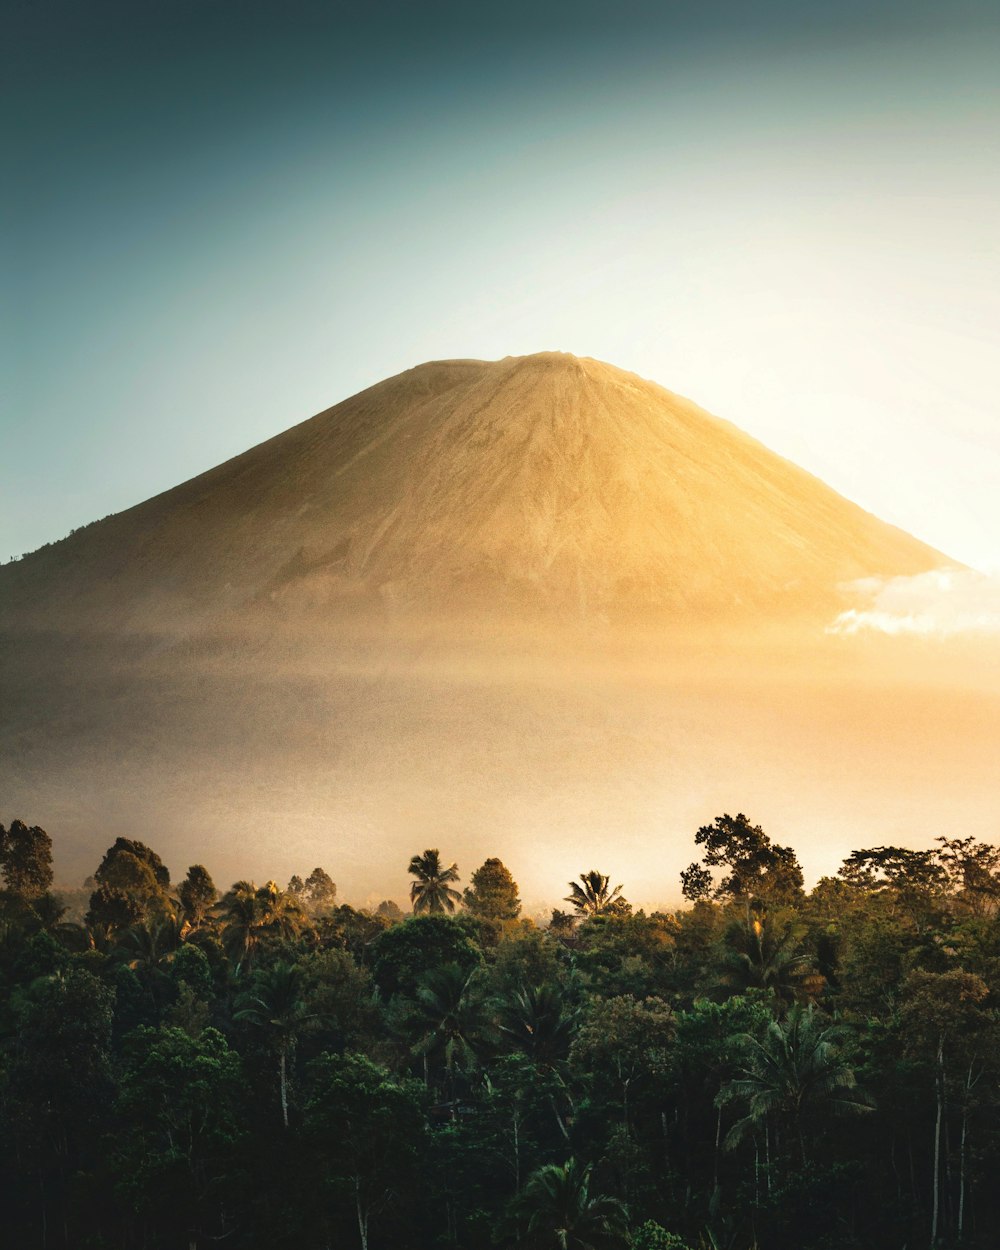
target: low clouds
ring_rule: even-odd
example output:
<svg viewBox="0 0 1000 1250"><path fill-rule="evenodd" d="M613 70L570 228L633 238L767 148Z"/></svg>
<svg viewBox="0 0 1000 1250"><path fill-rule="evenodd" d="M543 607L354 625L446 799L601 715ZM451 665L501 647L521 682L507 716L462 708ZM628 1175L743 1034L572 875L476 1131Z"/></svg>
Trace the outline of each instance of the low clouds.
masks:
<svg viewBox="0 0 1000 1250"><path fill-rule="evenodd" d="M890 634L951 636L961 634L1000 634L1000 573L987 574L972 570L941 569L909 577L887 579L868 579L853 583L851 589L857 597L859 605L841 613L829 628L829 632L850 635L869 630Z"/></svg>

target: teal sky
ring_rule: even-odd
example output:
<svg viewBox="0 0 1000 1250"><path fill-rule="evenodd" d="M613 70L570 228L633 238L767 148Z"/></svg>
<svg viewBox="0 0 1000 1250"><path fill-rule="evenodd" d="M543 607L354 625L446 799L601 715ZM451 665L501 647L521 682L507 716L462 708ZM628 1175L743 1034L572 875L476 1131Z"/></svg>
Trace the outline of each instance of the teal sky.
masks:
<svg viewBox="0 0 1000 1250"><path fill-rule="evenodd" d="M2 100L9 180L3 200L2 415L0 429L0 558L20 553L166 489L364 387L427 359L567 350L633 369L736 423L871 509L979 568L1000 566L1000 12L994 4L709 0L698 3L337 4L306 0L90 0L86 3L9 4Z"/></svg>

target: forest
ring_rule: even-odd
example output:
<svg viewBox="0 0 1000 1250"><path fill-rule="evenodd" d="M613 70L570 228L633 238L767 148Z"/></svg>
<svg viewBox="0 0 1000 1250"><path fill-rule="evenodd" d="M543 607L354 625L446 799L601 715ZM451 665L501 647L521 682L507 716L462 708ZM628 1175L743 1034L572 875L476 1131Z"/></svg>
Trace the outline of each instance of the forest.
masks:
<svg viewBox="0 0 1000 1250"><path fill-rule="evenodd" d="M201 864L174 882L157 852L140 841L118 837L80 891L54 889L50 835L17 819L0 828L0 1195L5 1246L123 1250L295 1247L305 1250L530 1250L821 1250L995 1247L1000 1219L1000 849L972 838L939 838L930 851L883 846L857 851L807 892L797 856L741 814L720 816L693 833L695 861L680 876L685 906L647 915L605 872L568 864L564 906L540 923L522 916L517 883L499 858L488 858L465 879L435 848L413 854L406 873L412 912L387 901L368 911L338 903L335 881L320 867L281 886L240 881L221 891Z"/></svg>

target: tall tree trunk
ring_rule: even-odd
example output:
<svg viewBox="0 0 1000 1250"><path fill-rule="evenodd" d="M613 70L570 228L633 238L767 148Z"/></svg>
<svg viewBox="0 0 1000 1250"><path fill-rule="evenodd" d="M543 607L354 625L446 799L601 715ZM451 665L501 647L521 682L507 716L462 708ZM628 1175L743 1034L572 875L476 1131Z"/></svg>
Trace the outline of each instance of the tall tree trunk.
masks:
<svg viewBox="0 0 1000 1250"><path fill-rule="evenodd" d="M520 1150L519 1117L518 1112L515 1110L513 1121L514 1159L515 1167L515 1193L520 1194L521 1184Z"/></svg>
<svg viewBox="0 0 1000 1250"><path fill-rule="evenodd" d="M966 1189L967 1135L969 1104L973 1082L973 1060L969 1065L963 1102L960 1144L960 1167L959 1198L957 1228L958 1238L960 1242L963 1236Z"/></svg>
<svg viewBox="0 0 1000 1250"><path fill-rule="evenodd" d="M560 1114L554 1097L550 1097L550 1104L559 1128L562 1135L565 1140L569 1141L569 1134L562 1117Z"/></svg>
<svg viewBox="0 0 1000 1250"><path fill-rule="evenodd" d="M939 1038L935 1084L936 1088L936 1113L934 1142L933 1189L931 1239L930 1243L932 1250L937 1245L938 1235L940 1196L940 1154L944 1096L943 1083L944 1060L943 1055L943 1033Z"/></svg>
<svg viewBox="0 0 1000 1250"><path fill-rule="evenodd" d="M713 1171L713 1191L717 1191L719 1182L718 1178L719 1170L720 1145L722 1112L722 1108L720 1104L717 1110L717 1121L714 1144Z"/></svg>
<svg viewBox="0 0 1000 1250"><path fill-rule="evenodd" d="M356 1207L358 1226L361 1245L362 1250L368 1250L368 1212L363 1210L360 1193L360 1183L359 1178L355 1175Z"/></svg>
<svg viewBox="0 0 1000 1250"><path fill-rule="evenodd" d="M769 1123L765 1117L765 1175L767 1191L769 1196L771 1192L771 1167L770 1134Z"/></svg>
<svg viewBox="0 0 1000 1250"><path fill-rule="evenodd" d="M289 1126L287 1091L287 1067L286 1050L283 1045L279 1052L279 1062L280 1096L284 1128L287 1130Z"/></svg>

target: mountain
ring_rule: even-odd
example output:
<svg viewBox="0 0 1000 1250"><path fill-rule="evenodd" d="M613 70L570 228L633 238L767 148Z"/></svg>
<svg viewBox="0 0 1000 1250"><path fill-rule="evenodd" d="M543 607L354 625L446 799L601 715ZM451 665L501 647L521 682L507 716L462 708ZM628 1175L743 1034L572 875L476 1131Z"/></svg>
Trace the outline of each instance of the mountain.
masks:
<svg viewBox="0 0 1000 1250"><path fill-rule="evenodd" d="M807 827L828 853L862 812L882 842L897 819L918 832L940 818L925 781L947 755L953 768L936 790L973 826L992 755L980 727L996 709L975 686L930 688L922 656L901 676L885 651L824 633L857 578L907 576L949 563L945 557L864 511L736 429L656 385L597 361L552 353L492 362L461 360L425 364L375 386L188 482L0 569L0 820L22 815L56 835L62 878L82 877L119 833L153 842L177 873L200 859L219 877L289 875L322 863L356 901L365 890L402 898L412 851L439 844L467 870L499 853L520 876L526 897L559 897L566 877L593 865L645 880L633 896L674 897L690 831L726 807ZM952 726L945 748L935 736L942 722Z"/></svg>
<svg viewBox="0 0 1000 1250"><path fill-rule="evenodd" d="M192 624L255 605L277 604L287 611L374 608L553 612L587 617L719 615L743 608L772 615L807 609L829 613L843 583L866 576L916 573L947 562L940 554L873 517L730 425L650 382L596 361L550 353L495 362L451 361L422 365L367 390L204 474L1 570L1 624L157 630L166 615Z"/></svg>

